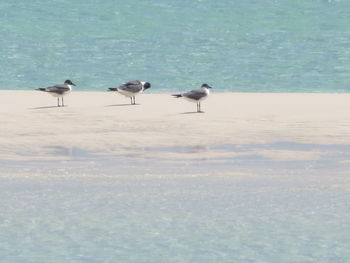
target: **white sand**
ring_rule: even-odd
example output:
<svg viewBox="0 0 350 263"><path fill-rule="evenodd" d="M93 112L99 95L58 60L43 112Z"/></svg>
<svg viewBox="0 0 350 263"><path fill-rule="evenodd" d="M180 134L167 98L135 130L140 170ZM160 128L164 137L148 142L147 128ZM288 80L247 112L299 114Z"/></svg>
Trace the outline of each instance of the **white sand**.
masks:
<svg viewBox="0 0 350 263"><path fill-rule="evenodd" d="M205 113L195 113L196 105L181 99L176 99L167 94L142 94L136 98L137 105L129 105L130 100L118 94L106 92L73 92L65 98L66 107L55 107L56 99L47 94L37 91L0 91L0 159L51 158L45 155L56 147L70 148L74 147L103 154L138 154L143 148L183 146L197 148L196 155L201 156L200 148L214 145L231 144L235 145L268 143L289 141L303 143L338 144L348 144L350 140L350 94L304 94L252 93L214 93L201 105ZM277 158L291 158L293 154L300 159L303 153L297 152L274 152L264 153L269 156L275 154ZM224 154L206 151L203 157L208 157L212 154ZM305 154L312 157L318 153ZM167 154L173 159L175 155Z"/></svg>

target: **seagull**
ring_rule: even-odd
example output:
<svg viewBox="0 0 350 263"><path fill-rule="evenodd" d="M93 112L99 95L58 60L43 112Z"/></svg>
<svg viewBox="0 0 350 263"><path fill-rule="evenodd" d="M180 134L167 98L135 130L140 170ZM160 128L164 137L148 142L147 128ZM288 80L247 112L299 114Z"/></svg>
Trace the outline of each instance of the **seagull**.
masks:
<svg viewBox="0 0 350 263"><path fill-rule="evenodd" d="M213 88L211 87L207 84L202 84L201 88L193 90L190 91L185 93L179 94L175 94L171 95L174 96L176 98L180 98L182 97L187 100L192 102L197 103L197 112L202 112L201 109L201 101L207 98L210 92L209 89Z"/></svg>
<svg viewBox="0 0 350 263"><path fill-rule="evenodd" d="M57 97L57 107L64 106L63 96L69 94L72 89L72 86L76 86L71 80L67 80L63 83L65 84L58 84L50 87L44 88L39 88L35 90L37 90L47 92L51 94L52 96ZM60 104L60 99L61 97L62 105L60 105Z"/></svg>
<svg viewBox="0 0 350 263"><path fill-rule="evenodd" d="M116 91L127 97L129 97L131 100L131 104L134 105L136 104L135 100L135 96L147 89L151 87L151 84L148 82L143 82L136 80L134 81L130 81L119 86L120 87L114 88L109 88L109 91Z"/></svg>

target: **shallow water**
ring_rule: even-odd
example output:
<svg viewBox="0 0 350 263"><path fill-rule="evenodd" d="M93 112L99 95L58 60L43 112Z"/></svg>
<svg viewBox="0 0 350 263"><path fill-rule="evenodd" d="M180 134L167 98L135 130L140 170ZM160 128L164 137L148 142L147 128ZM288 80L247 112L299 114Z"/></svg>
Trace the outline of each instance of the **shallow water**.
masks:
<svg viewBox="0 0 350 263"><path fill-rule="evenodd" d="M350 255L348 248L350 243L350 218L348 213L350 193L350 183L348 177L336 175L322 176L313 176L307 173L275 176L258 175L222 175L218 174L210 176L141 176L117 177L96 176L74 177L69 176L51 177L1 177L0 192L0 234L0 254L3 262L222 262L346 262Z"/></svg>
<svg viewBox="0 0 350 263"><path fill-rule="evenodd" d="M348 77L350 70L350 30L348 24L348 13L350 2L345 0L315 0L311 1L297 0L292 1L278 0L245 1L237 0L197 0L191 1L181 0L173 1L167 0L95 1L69 0L51 1L36 0L22 2L7 0L2 0L0 4L0 35L1 62L0 89L31 89L61 83L68 78L77 84L76 90L104 90L129 80L138 79L150 81L154 86L146 92L171 92L199 87L202 83L207 82L217 91L268 92L350 92Z"/></svg>
<svg viewBox="0 0 350 263"><path fill-rule="evenodd" d="M281 142L267 145L219 145L207 148L185 147L145 148L146 157L159 152L189 154L194 159L167 160L163 157L145 158L129 156L102 156L79 149L49 148L53 156L67 158L61 161L1 161L0 192L0 255L4 262L226 262L346 262L350 255L348 248L350 244L350 217L348 212L350 196L350 184L349 169L350 145L321 145ZM256 154L262 150L322 151L318 158L291 160L277 160ZM243 152L247 155L212 160L206 159L197 159L196 154L203 151L214 152L223 152L227 155Z"/></svg>

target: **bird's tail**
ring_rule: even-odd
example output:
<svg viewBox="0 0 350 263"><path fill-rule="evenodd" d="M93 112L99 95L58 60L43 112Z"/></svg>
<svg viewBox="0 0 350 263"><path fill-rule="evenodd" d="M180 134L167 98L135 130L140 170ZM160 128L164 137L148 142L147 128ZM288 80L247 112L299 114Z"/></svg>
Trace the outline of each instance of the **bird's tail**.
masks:
<svg viewBox="0 0 350 263"><path fill-rule="evenodd" d="M46 91L46 88L37 88L36 90L42 91Z"/></svg>
<svg viewBox="0 0 350 263"><path fill-rule="evenodd" d="M182 97L182 94L173 94L172 96L176 98L178 98Z"/></svg>
<svg viewBox="0 0 350 263"><path fill-rule="evenodd" d="M108 88L108 91L118 91L118 88Z"/></svg>

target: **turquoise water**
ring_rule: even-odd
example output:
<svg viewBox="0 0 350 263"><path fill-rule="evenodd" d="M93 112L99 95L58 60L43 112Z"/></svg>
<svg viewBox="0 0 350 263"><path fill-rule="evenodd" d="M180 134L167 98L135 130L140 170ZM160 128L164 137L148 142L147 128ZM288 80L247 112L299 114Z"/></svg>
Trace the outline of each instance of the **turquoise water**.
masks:
<svg viewBox="0 0 350 263"><path fill-rule="evenodd" d="M21 1L2 0L0 4L0 51L0 89L32 89L62 82L67 78L71 79L78 85L77 89L82 90L99 91L132 79L148 80L153 84L152 92L166 92L195 88L206 82L213 86L216 91L279 92L349 92L350 54L350 35L349 18L350 2L343 0L263 0L255 1L222 0L173 1L167 0L95 1L91 0Z"/></svg>

